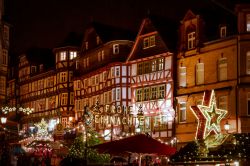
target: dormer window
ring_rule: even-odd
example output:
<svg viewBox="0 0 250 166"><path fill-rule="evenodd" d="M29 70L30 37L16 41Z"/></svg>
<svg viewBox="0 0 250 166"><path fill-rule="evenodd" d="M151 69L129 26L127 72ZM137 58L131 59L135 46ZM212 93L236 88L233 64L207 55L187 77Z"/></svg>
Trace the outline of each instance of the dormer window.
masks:
<svg viewBox="0 0 250 166"><path fill-rule="evenodd" d="M145 37L143 43L143 48L146 49L150 47L154 47L155 45L155 36L153 35L154 36Z"/></svg>
<svg viewBox="0 0 250 166"><path fill-rule="evenodd" d="M119 44L114 44L113 47L113 54L119 54Z"/></svg>
<svg viewBox="0 0 250 166"><path fill-rule="evenodd" d="M75 51L70 51L70 60L71 60L77 57L77 52Z"/></svg>
<svg viewBox="0 0 250 166"><path fill-rule="evenodd" d="M85 42L85 49L88 50L88 42Z"/></svg>
<svg viewBox="0 0 250 166"><path fill-rule="evenodd" d="M31 74L36 73L36 66L32 66L31 69L31 73L33 73Z"/></svg>
<svg viewBox="0 0 250 166"><path fill-rule="evenodd" d="M62 51L64 52L60 52L60 59L61 61L65 61L66 59L66 51Z"/></svg>
<svg viewBox="0 0 250 166"><path fill-rule="evenodd" d="M227 27L226 26L222 26L221 28L220 26L220 37L223 38L227 36Z"/></svg>
<svg viewBox="0 0 250 166"><path fill-rule="evenodd" d="M40 64L39 67L40 72L42 72L44 67L43 64Z"/></svg>
<svg viewBox="0 0 250 166"><path fill-rule="evenodd" d="M100 37L98 36L96 36L96 42L98 46L100 43Z"/></svg>
<svg viewBox="0 0 250 166"><path fill-rule="evenodd" d="M195 31L191 32L187 34L188 41L187 46L188 44L188 50L195 48L195 41L196 37L195 34L196 36Z"/></svg>
<svg viewBox="0 0 250 166"><path fill-rule="evenodd" d="M246 26L247 32L250 32L250 13L246 15Z"/></svg>

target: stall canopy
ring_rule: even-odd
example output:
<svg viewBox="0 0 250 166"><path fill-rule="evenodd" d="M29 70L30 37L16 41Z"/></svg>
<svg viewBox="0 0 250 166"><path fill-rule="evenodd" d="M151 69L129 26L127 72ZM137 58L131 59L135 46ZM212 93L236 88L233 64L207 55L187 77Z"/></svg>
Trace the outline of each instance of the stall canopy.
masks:
<svg viewBox="0 0 250 166"><path fill-rule="evenodd" d="M129 137L119 140L109 142L93 146L93 148L97 149L98 151L102 153L119 154L126 152L142 154L154 154L170 156L174 154L176 152L176 148L170 146L160 142L154 139L148 135L143 134L139 134L134 136Z"/></svg>

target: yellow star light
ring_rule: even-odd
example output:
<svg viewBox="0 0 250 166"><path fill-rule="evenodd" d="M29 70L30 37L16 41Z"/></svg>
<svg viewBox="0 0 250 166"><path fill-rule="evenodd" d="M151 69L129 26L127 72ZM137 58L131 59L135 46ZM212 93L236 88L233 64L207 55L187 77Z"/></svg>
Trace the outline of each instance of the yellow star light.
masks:
<svg viewBox="0 0 250 166"><path fill-rule="evenodd" d="M198 124L197 128L196 139L205 139L211 134L219 135L221 132L220 123L222 119L226 116L227 112L226 110L218 109L216 104L216 100L214 90L210 91L205 91L204 94L202 104L203 105L191 106L191 109L198 120Z"/></svg>

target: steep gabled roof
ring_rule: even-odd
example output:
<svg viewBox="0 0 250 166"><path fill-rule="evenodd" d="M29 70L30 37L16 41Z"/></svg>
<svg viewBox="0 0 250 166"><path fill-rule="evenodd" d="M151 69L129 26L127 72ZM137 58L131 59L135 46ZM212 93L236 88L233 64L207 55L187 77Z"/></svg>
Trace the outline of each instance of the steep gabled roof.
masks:
<svg viewBox="0 0 250 166"><path fill-rule="evenodd" d="M128 61L136 59L159 54L170 51L174 51L176 49L177 33L177 22L162 17L156 16L152 16L148 17L143 20L138 33L137 36L135 43L129 56L127 60ZM146 49L143 49L143 38L149 35L155 35L155 41L156 43L155 47L150 48Z"/></svg>

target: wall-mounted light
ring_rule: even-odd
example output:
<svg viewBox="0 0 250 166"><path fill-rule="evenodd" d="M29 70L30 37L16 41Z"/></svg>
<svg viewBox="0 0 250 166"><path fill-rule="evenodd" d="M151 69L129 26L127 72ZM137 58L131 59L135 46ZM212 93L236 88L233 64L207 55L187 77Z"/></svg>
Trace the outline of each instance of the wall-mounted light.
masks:
<svg viewBox="0 0 250 166"><path fill-rule="evenodd" d="M225 124L224 125L224 129L226 130L227 134L230 128L230 125L227 120Z"/></svg>
<svg viewBox="0 0 250 166"><path fill-rule="evenodd" d="M2 124L6 124L7 121L7 117L1 117L1 122Z"/></svg>

